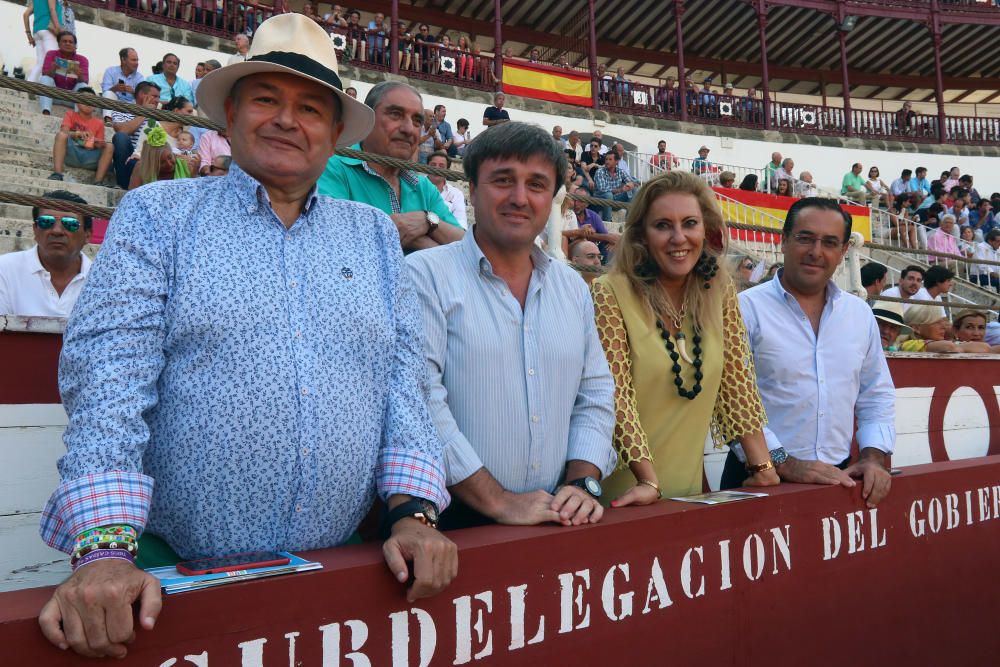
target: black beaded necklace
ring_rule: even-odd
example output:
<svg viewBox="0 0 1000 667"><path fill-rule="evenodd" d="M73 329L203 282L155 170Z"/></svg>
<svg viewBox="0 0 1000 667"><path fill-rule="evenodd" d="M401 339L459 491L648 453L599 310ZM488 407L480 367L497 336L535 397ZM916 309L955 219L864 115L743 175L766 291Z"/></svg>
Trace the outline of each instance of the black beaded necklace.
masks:
<svg viewBox="0 0 1000 667"><path fill-rule="evenodd" d="M702 389L700 382L703 377L701 369L702 363L701 355L702 351L700 346L701 338L696 332L693 336L694 354L694 360L690 360L683 354L685 360L692 364L695 369L694 377L696 382L690 390L685 389L681 373L682 368L679 363L681 356L675 348L670 332L658 317L655 324L659 330L672 364L671 369L674 375L674 383L680 396L689 400L696 398ZM679 347L683 353L685 336L679 325L675 323L678 332L673 337L677 339Z"/></svg>

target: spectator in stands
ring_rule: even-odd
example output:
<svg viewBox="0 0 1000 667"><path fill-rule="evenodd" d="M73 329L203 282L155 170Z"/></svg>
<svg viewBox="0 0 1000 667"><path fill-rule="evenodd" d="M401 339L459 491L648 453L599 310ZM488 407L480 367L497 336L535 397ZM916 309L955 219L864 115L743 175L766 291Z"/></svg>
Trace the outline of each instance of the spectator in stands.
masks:
<svg viewBox="0 0 1000 667"><path fill-rule="evenodd" d="M598 267L602 266L602 255L598 246L594 242L584 239L571 243L568 254L570 263L580 266ZM581 275L589 285L599 274L595 272L584 272Z"/></svg>
<svg viewBox="0 0 1000 667"><path fill-rule="evenodd" d="M602 156L607 154L609 147L603 144L603 134L601 130L594 130L592 134L592 141L596 140L600 148L600 153Z"/></svg>
<svg viewBox="0 0 1000 667"><path fill-rule="evenodd" d="M436 61L437 45L437 41L434 35L430 33L429 25L425 24L420 24L417 35L414 38L414 49L417 56L417 61L421 70L426 73L431 73Z"/></svg>
<svg viewBox="0 0 1000 667"><path fill-rule="evenodd" d="M178 158L174 154L171 146L168 142L166 132L160 125L152 125L143 130L145 138L142 142L141 151L138 162L132 172L129 186L129 190L162 180L171 180L175 178Z"/></svg>
<svg viewBox="0 0 1000 667"><path fill-rule="evenodd" d="M452 214L463 230L468 230L466 202L463 192L458 188L450 184L444 176L427 175L428 180L435 185ZM451 159L445 151L437 151L432 153L427 162L428 166L444 169L451 169Z"/></svg>
<svg viewBox="0 0 1000 667"><path fill-rule="evenodd" d="M758 190L758 176L755 174L746 174L739 185L739 189L744 191L755 192Z"/></svg>
<svg viewBox="0 0 1000 667"><path fill-rule="evenodd" d="M232 150L225 129L220 131L210 130L201 135L198 146L198 152L200 159L198 173L203 176L212 175L218 175L213 168L216 163L216 159L222 156L231 156Z"/></svg>
<svg viewBox="0 0 1000 667"><path fill-rule="evenodd" d="M442 517L442 527L457 528L485 523L532 524L555 522L566 526L597 523L602 517L600 480L615 468L616 458L610 442L614 426L614 384L594 326L592 300L576 272L542 253L533 243L547 223L554 195L564 178L565 155L542 128L524 123L510 123L483 134L469 147L464 163L477 225L460 243L408 257L407 270L422 307L427 375L429 379L429 408L444 446L448 487L454 500ZM496 313L516 310L526 333L498 335ZM536 432L537 414L545 414L545 430Z"/></svg>
<svg viewBox="0 0 1000 667"><path fill-rule="evenodd" d="M930 181L926 177L927 171L927 167L917 167L914 173L914 178L909 181L907 185L907 191L921 193L925 197L931 193Z"/></svg>
<svg viewBox="0 0 1000 667"><path fill-rule="evenodd" d="M924 276L924 289L930 299L937 301L942 301L944 294L949 293L954 286L955 273L951 270L944 266L936 265L928 268Z"/></svg>
<svg viewBox="0 0 1000 667"><path fill-rule="evenodd" d="M189 83L177 75L180 64L180 60L175 54L167 53L162 60L163 71L159 74L154 74L146 79L160 88L160 101L165 104L175 97L184 97L190 101L194 96Z"/></svg>
<svg viewBox="0 0 1000 667"><path fill-rule="evenodd" d="M973 186L973 176L968 174L960 176L959 185L969 193L969 200L972 207L976 207L981 199L981 197L977 190Z"/></svg>
<svg viewBox="0 0 1000 667"><path fill-rule="evenodd" d="M960 186L960 181L961 173L959 167L954 166L947 172L942 172L941 183L946 191L951 191L952 188Z"/></svg>
<svg viewBox="0 0 1000 667"><path fill-rule="evenodd" d="M48 51L45 55L39 83L65 90L72 90L77 91L85 87L89 87L89 64L87 58L77 52L77 40L74 33L63 31L57 34L58 49ZM53 103L52 97L39 96L39 103L43 115L50 115ZM59 101L64 105L70 103Z"/></svg>
<svg viewBox="0 0 1000 667"><path fill-rule="evenodd" d="M952 322L952 327L957 341L964 342L983 342L985 338L987 322L986 314L982 311L970 309L963 309L954 314Z"/></svg>
<svg viewBox="0 0 1000 667"><path fill-rule="evenodd" d="M438 190L426 177L405 169L333 155L318 183L318 193L340 199L353 200L371 205L387 213L396 225L402 247L407 252L448 244L461 238L463 232ZM351 148L402 160L411 160L417 147L425 119L421 95L415 88L399 81L384 81L373 87L364 102L375 111L375 126L363 140Z"/></svg>
<svg viewBox="0 0 1000 667"><path fill-rule="evenodd" d="M250 46L250 38L246 34L240 33L234 36L236 51L227 61L226 65L231 65L237 63L246 61L248 58L248 54Z"/></svg>
<svg viewBox="0 0 1000 667"><path fill-rule="evenodd" d="M445 105L439 104L434 107L433 114L433 126L437 133L438 138L435 144L435 150L443 150L451 157L455 157L457 154L454 144L455 139L453 130L450 125L445 119L447 112Z"/></svg>
<svg viewBox="0 0 1000 667"><path fill-rule="evenodd" d="M111 187L105 181L113 156L113 146L105 141L105 126L101 119L94 114L98 112L92 107L78 103L76 111L67 111L63 118L60 130L56 133L53 145L53 173L49 176L50 180L62 181L64 166L96 170L95 181L100 185ZM94 94L93 88L83 87L79 91Z"/></svg>
<svg viewBox="0 0 1000 667"><path fill-rule="evenodd" d="M471 133L469 129L469 121L461 117L457 122L454 137L454 146L458 155L463 156L471 140Z"/></svg>
<svg viewBox="0 0 1000 667"><path fill-rule="evenodd" d="M733 188L735 184L736 173L729 171L722 171L719 176L719 186L725 188Z"/></svg>
<svg viewBox="0 0 1000 667"><path fill-rule="evenodd" d="M709 147L702 145L698 151L698 156L692 162L692 173L699 175L703 175L711 173L715 168L713 164L707 159L710 151Z"/></svg>
<svg viewBox="0 0 1000 667"><path fill-rule="evenodd" d="M802 171L799 176L798 180L794 181L793 192L794 196L801 198L819 196L819 192L817 187L814 183L812 174L808 171Z"/></svg>
<svg viewBox="0 0 1000 667"><path fill-rule="evenodd" d="M205 62L197 62L195 70L195 78L190 82L191 84L192 91L194 95L192 101L197 107L197 89L202 79L207 72Z"/></svg>
<svg viewBox="0 0 1000 667"><path fill-rule="evenodd" d="M552 137L554 141L556 141L559 146L564 149L568 147L568 142L562 135L563 131L561 126L557 125L553 127L552 133Z"/></svg>
<svg viewBox="0 0 1000 667"><path fill-rule="evenodd" d="M900 352L924 352L947 353L970 352L989 352L989 345L982 343L957 343L946 339L951 324L948 319L944 308L940 306L914 305L906 310L904 314L904 321L913 330L909 336L902 336L898 341Z"/></svg>
<svg viewBox="0 0 1000 667"><path fill-rule="evenodd" d="M618 158L619 168L625 173L631 175L627 162L624 146L621 142L615 142L611 148L611 152L614 152Z"/></svg>
<svg viewBox="0 0 1000 667"><path fill-rule="evenodd" d="M912 177L912 171L909 169L903 169L900 177L895 180L890 184L889 189L890 193L895 197L901 195L910 191L909 188Z"/></svg>
<svg viewBox="0 0 1000 667"><path fill-rule="evenodd" d="M103 97L130 103L136 103L135 91L138 86L146 77L138 70L139 60L136 50L131 48L123 48L118 53L120 61L120 65L116 67L110 67L105 70L102 82L102 93ZM105 116L111 118L110 113Z"/></svg>
<svg viewBox="0 0 1000 667"><path fill-rule="evenodd" d="M636 180L619 168L618 154L610 150L604 157L604 165L598 168L594 174L595 194L596 198L611 199L620 202L630 202L634 196L638 184ZM602 220L611 221L612 208L605 205L602 209Z"/></svg>
<svg viewBox="0 0 1000 667"><path fill-rule="evenodd" d="M660 140L657 145L657 153L650 158L650 165L659 170L664 171L680 166L680 159L667 151L667 144L665 140Z"/></svg>
<svg viewBox="0 0 1000 667"><path fill-rule="evenodd" d="M889 288L882 292L882 296L893 297L903 299L910 299L914 298L921 299L925 295L929 296L923 288L924 276L924 269L918 266L911 265L904 268L901 272L899 282L896 286ZM910 307L909 304L903 304L904 311Z"/></svg>
<svg viewBox="0 0 1000 667"><path fill-rule="evenodd" d="M939 223L939 228L930 232L928 235L927 248L934 251L956 255L960 254L954 234L956 219L954 215L949 213L942 216ZM933 255L929 255L927 259L928 263L932 264L950 262L955 261L949 258Z"/></svg>
<svg viewBox="0 0 1000 667"><path fill-rule="evenodd" d="M0 315L59 317L65 318L70 315L88 276L92 261L81 251L91 238L92 222L90 217L64 210L34 207L32 211L33 231L36 245L28 250L0 254ZM45 192L43 198L84 204L88 203L77 195L66 191Z"/></svg>
<svg viewBox="0 0 1000 667"><path fill-rule="evenodd" d="M916 114L912 110L912 103L906 100L896 115L896 123L897 129L902 135L910 136L914 134L916 129Z"/></svg>
<svg viewBox="0 0 1000 667"><path fill-rule="evenodd" d="M762 102L757 99L755 88L752 87L747 89L747 93L740 102L740 114L745 122L760 124L763 118L763 109Z"/></svg>
<svg viewBox="0 0 1000 667"><path fill-rule="evenodd" d="M790 197L794 196L792 188L792 181L786 178L782 178L777 181L778 186L775 195L780 196Z"/></svg>
<svg viewBox="0 0 1000 667"><path fill-rule="evenodd" d="M593 181L599 168L603 166L605 162L605 157L600 151L600 141L596 139L592 139L589 147L589 151L583 154L581 161L581 165L589 177L591 181Z"/></svg>
<svg viewBox="0 0 1000 667"><path fill-rule="evenodd" d="M659 88L658 97L658 101L661 111L666 114L675 114L678 110L678 91L676 87L676 78L668 75L663 86Z"/></svg>
<svg viewBox="0 0 1000 667"><path fill-rule="evenodd" d="M366 61L366 49L367 45L365 37L365 29L360 23L360 11L353 9L347 14L348 22L345 28L347 47L345 50L345 57L356 60ZM426 25L422 25L420 30L429 29Z"/></svg>
<svg viewBox="0 0 1000 667"><path fill-rule="evenodd" d="M615 99L618 106L625 107L631 106L632 102L631 89L631 85L625 75L624 67L618 67L614 76L613 87Z"/></svg>
<svg viewBox="0 0 1000 667"><path fill-rule="evenodd" d="M872 303L873 314L877 322L883 351L897 351L896 341L902 333L909 334L911 330L905 324L902 304L896 302L876 301Z"/></svg>
<svg viewBox="0 0 1000 667"><path fill-rule="evenodd" d="M738 292L757 283L751 280L757 266L757 262L750 255L739 255L731 265Z"/></svg>
<svg viewBox="0 0 1000 667"><path fill-rule="evenodd" d="M232 162L231 156L227 155L218 155L213 159L208 171L204 176L225 176L229 173Z"/></svg>
<svg viewBox="0 0 1000 667"><path fill-rule="evenodd" d="M602 255L602 260L605 264L610 258L613 251L620 238L619 234L609 232L600 215L588 207L585 201L577 199L571 199L572 212L576 222L575 229L563 232L564 237L569 241L584 239L597 243ZM587 191L579 187L569 191L571 194L588 195Z"/></svg>
<svg viewBox="0 0 1000 667"><path fill-rule="evenodd" d="M869 199L874 206L881 203L882 207L887 209L891 208L892 201L889 188L880 177L880 173L878 167L872 166L869 170L867 181L865 183L865 189L867 190Z"/></svg>
<svg viewBox="0 0 1000 667"><path fill-rule="evenodd" d="M713 81L712 77L708 77L704 80L702 89L698 92L698 100L699 114L703 117L715 118L718 114L717 97L711 88Z"/></svg>
<svg viewBox="0 0 1000 667"><path fill-rule="evenodd" d="M1000 262L1000 229L994 228L986 234L984 242L976 244L975 253L975 259L996 262ZM980 285L986 287L991 286L1000 293L1000 266L987 264L978 264L973 266L974 275Z"/></svg>
<svg viewBox="0 0 1000 667"><path fill-rule="evenodd" d="M358 92L356 88L352 87L348 87L346 88L345 89L345 93L354 99L357 99L358 95Z"/></svg>
<svg viewBox="0 0 1000 667"><path fill-rule="evenodd" d="M621 243L610 273L597 279L592 286L598 331L617 384L615 445L628 471L619 469L605 484L615 507L651 503L663 496L691 495L702 491L704 444L709 437L719 443L739 440L747 446L754 469L741 475L738 482L760 487L779 483L767 454L763 430L766 418L754 380L753 361L746 343L735 290L727 273L718 267L725 253L725 224L712 192L704 180L684 171L677 170L657 175L643 185L629 213Z"/></svg>
<svg viewBox="0 0 1000 667"><path fill-rule="evenodd" d="M596 76L599 94L599 102L603 105L609 105L613 104L612 95L612 84L613 78L611 74L606 71L606 65L603 63L598 63Z"/></svg>
<svg viewBox="0 0 1000 667"><path fill-rule="evenodd" d="M780 167L773 171L772 179L777 183L784 179L789 181L790 185L795 182L794 169L794 161L790 158L784 158L781 163ZM777 185L775 188L775 192L777 195ZM793 193L789 192L789 196Z"/></svg>
<svg viewBox="0 0 1000 667"><path fill-rule="evenodd" d="M59 46L56 36L63 31L62 18L59 10L60 4L55 0L30 0L23 14L23 21L28 43L36 49L36 59L33 68L26 76L27 81L39 82L46 54L50 51L57 50ZM28 26L34 14L33 26Z"/></svg>
<svg viewBox="0 0 1000 667"><path fill-rule="evenodd" d="M768 443L778 473L783 481L853 485L852 477L863 479L861 496L872 508L888 495L891 484L886 458L894 451L896 394L882 348L881 337L872 311L866 303L842 292L831 278L846 255L853 220L834 199L810 198L797 201L788 211L783 230L784 267L778 278L740 293L739 300L757 370L757 382L774 440ZM739 484L744 471L735 451L730 453L723 476L723 489ZM860 459L851 464L852 426L856 423Z"/></svg>
<svg viewBox="0 0 1000 667"><path fill-rule="evenodd" d="M764 166L764 175L763 192L775 193L777 189L777 180L775 173L781 168L783 160L780 152L773 152L771 156L771 161Z"/></svg>
<svg viewBox="0 0 1000 667"><path fill-rule="evenodd" d="M423 164L425 164L430 154L434 152L435 148L441 141L440 136L434 126L434 113L429 109L425 109L423 113L424 117L417 148L416 160Z"/></svg>
<svg viewBox="0 0 1000 667"><path fill-rule="evenodd" d="M594 189L594 185L592 180L582 166L577 165L573 157L574 153L569 149L565 149L564 152L567 161L566 180L564 184L568 192L575 187L584 187L588 193L592 193Z"/></svg>
<svg viewBox="0 0 1000 667"><path fill-rule="evenodd" d="M347 20L344 17L344 10L342 6L334 4L331 8L331 11L323 16L324 25L330 28L338 27L341 28L346 28L348 24Z"/></svg>
<svg viewBox="0 0 1000 667"><path fill-rule="evenodd" d="M856 202L864 204L868 201L866 181L861 175L862 167L862 163L854 163L850 172L845 175L842 181L841 196Z"/></svg>
<svg viewBox="0 0 1000 667"><path fill-rule="evenodd" d="M569 133L565 148L574 151L574 162L579 165L581 161L584 151L584 146L578 131L573 130Z"/></svg>
<svg viewBox="0 0 1000 667"><path fill-rule="evenodd" d="M866 291L867 295L867 300L871 303L886 289L887 275L887 267L877 262L871 261L861 267L860 272L862 285Z"/></svg>
<svg viewBox="0 0 1000 667"><path fill-rule="evenodd" d="M491 127L506 122L510 122L510 117L506 109L503 108L505 100L505 94L501 92L496 92L493 97L494 104L486 108L484 112L483 121L483 126Z"/></svg>
<svg viewBox="0 0 1000 667"><path fill-rule="evenodd" d="M998 225L991 207L990 200L981 197L976 208L969 212L968 223L974 233L975 241L981 241L984 239L986 234Z"/></svg>
<svg viewBox="0 0 1000 667"><path fill-rule="evenodd" d="M439 504L447 503L441 447L424 404L420 317L404 279L391 221L371 208L314 196L315 183L336 145L362 139L372 122L371 112L341 92L334 50L324 30L299 14L280 14L259 27L251 54L281 61L280 74L271 62L249 61L212 72L200 86L206 117L229 126L237 167L224 179L194 179L153 185L126 196L116 211L108 239L65 335L61 363L63 397L69 418L61 483L48 504L42 534L50 544L78 553L79 531L130 522L123 534L157 534L180 555L226 554L286 546L294 551L334 546L349 539L378 493L387 502L390 537L382 547L388 566L401 584L417 573L407 596L411 601L440 591L457 573L456 547L432 528ZM133 625L132 603L140 600L141 627L151 631L161 605L158 580L133 565L121 547L77 569L44 607L38 620L48 641L89 655L125 657ZM287 313L269 324L272 332L260 336L252 313ZM246 276L268 276L284 289L264 289ZM269 140L277 125L286 128L284 145ZM265 496L246 492L266 478ZM299 503L294 523L280 519ZM305 63L310 75L295 73L292 64ZM271 103L260 108L252 101L265 94ZM301 420L301 405L308 404L309 420ZM87 502L97 492L108 504ZM289 442L305 443L309 450L287 447ZM89 635L68 630L87 626Z"/></svg>
<svg viewBox="0 0 1000 667"><path fill-rule="evenodd" d="M128 189L134 167L138 160L132 156L139 147L140 135L146 127L148 122L147 118L122 112L112 112L112 118L113 128L115 132L113 139L114 163L117 185L123 189ZM135 88L136 103L141 106L155 110L159 106L160 94L159 89L154 83L147 81L142 81Z"/></svg>

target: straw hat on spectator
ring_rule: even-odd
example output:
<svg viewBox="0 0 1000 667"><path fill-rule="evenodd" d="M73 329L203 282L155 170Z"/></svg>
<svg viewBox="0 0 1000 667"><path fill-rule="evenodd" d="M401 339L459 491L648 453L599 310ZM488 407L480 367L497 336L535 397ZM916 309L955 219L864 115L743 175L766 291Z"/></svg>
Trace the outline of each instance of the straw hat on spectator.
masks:
<svg viewBox="0 0 1000 667"><path fill-rule="evenodd" d="M900 327L900 333L905 334L910 334L910 327L907 326L904 319L904 310L902 304L894 302L876 301L872 307L875 318Z"/></svg>
<svg viewBox="0 0 1000 667"><path fill-rule="evenodd" d="M703 145L698 149L698 153L706 152L706 153L710 151L710 148L704 145Z"/></svg>
<svg viewBox="0 0 1000 667"><path fill-rule="evenodd" d="M299 13L286 13L276 15L263 22L256 31L246 61L232 64L213 71L204 76L198 88L199 113L218 123L226 125L225 102L234 84L241 78L258 73L287 73L304 78L329 88L340 101L344 128L337 142L337 146L348 146L359 142L369 134L374 125L374 112L367 106L344 93L342 82L338 74L338 59L331 40L325 30L311 19Z"/></svg>
<svg viewBox="0 0 1000 667"><path fill-rule="evenodd" d="M944 308L940 306L920 305L914 305L905 310L903 319L907 326L914 327L931 324L935 323L943 319L947 319L946 313Z"/></svg>

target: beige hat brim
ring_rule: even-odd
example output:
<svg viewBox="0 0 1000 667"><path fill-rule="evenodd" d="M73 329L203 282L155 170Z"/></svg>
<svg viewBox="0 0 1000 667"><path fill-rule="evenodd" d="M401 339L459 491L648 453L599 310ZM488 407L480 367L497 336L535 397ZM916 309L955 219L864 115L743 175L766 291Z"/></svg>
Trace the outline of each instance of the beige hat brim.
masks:
<svg viewBox="0 0 1000 667"><path fill-rule="evenodd" d="M197 91L198 109L200 114L224 126L227 122L224 103L237 80L253 74L264 73L285 73L306 79L328 88L337 96L341 103L343 130L337 142L338 147L348 146L358 143L368 136L374 126L374 112L370 107L346 94L328 82L283 65L270 62L249 60L228 65L220 69L214 70L203 77Z"/></svg>

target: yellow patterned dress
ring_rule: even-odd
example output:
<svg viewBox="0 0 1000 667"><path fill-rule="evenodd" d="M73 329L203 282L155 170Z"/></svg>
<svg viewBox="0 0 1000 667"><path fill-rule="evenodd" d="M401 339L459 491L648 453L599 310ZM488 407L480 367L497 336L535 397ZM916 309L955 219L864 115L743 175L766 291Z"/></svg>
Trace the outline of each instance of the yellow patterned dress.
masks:
<svg viewBox="0 0 1000 667"><path fill-rule="evenodd" d="M702 492L704 446L710 427L716 447L763 428L767 420L757 389L755 371L735 288L731 281L727 282L723 310L723 331L702 331L702 392L692 401L678 395L671 369L672 364L652 314L644 306L624 275L610 274L597 279L592 286L597 327L616 385L616 422L614 442L619 455L619 468L603 482L605 498L609 502L637 483L628 466L630 462L647 459L652 462L664 497L688 495ZM681 375L687 389L695 384L693 367L683 361ZM689 315L682 326L686 339L691 341L694 333Z"/></svg>

